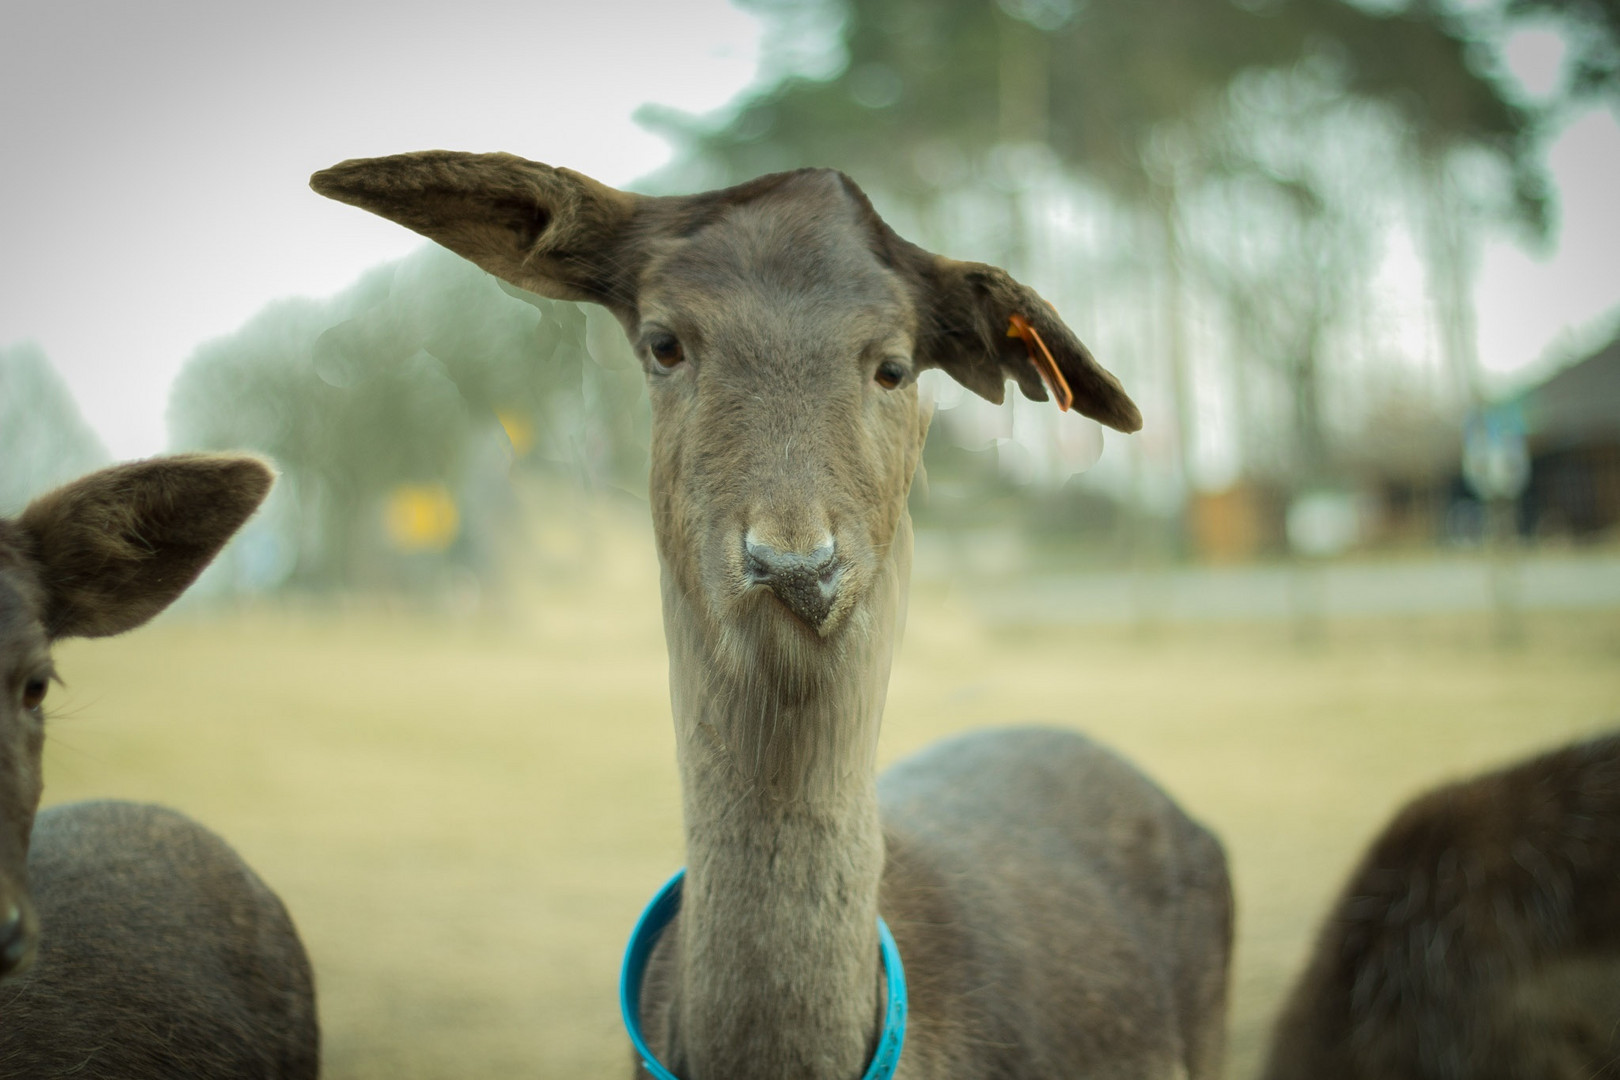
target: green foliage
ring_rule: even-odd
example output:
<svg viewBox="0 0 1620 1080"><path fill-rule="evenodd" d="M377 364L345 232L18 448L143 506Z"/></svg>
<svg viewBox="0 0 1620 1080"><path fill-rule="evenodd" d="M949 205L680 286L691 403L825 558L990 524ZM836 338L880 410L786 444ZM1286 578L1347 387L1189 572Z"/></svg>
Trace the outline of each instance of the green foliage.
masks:
<svg viewBox="0 0 1620 1080"><path fill-rule="evenodd" d="M649 120L734 178L806 164L839 166L901 197L919 197L960 182L963 169L982 163L999 144L1044 141L1065 167L1098 179L1129 199L1147 194L1152 182L1151 141L1168 126L1195 120L1244 72L1319 62L1332 70L1343 94L1383 104L1401 118L1419 149L1435 153L1463 146L1484 147L1521 172L1526 211L1535 211L1536 183L1529 116L1509 101L1480 61L1466 29L1433 4L1419 4L1402 11L1373 11L1338 0L1167 0L1149 5L1116 0L1000 0L866 0L837 6L826 0L780 0L753 5L775 14L834 5L842 11L847 64L829 79L788 78L718 124L655 114Z"/></svg>
<svg viewBox="0 0 1620 1080"><path fill-rule="evenodd" d="M1473 358L1469 281L1474 231L1491 218L1546 229L1546 187L1537 139L1539 119L1504 86L1487 36L1499 33L1505 4L1605 24L1615 0L1509 0L1471 7L1430 0L1160 0L740 0L774 23L778 79L728 113L702 118L648 114L687 154L663 182L687 186L738 181L761 172L824 164L851 172L914 237L1035 272L1062 308L1086 313L1090 343L1127 378L1158 437L1138 442L1136 464L1111 470L1116 494L1188 489L1197 478L1199 393L1223 383L1243 478L1287 490L1343 468L1346 446L1373 430L1397 360L1381 331L1377 277L1392 235L1416 243L1429 270L1426 299L1454 399L1432 410L1465 409ZM981 500L1002 478L949 451L948 440L977 407L942 416L925 460L942 487ZM1430 445L1405 440L1392 454L1404 469L1445 467ZM819 64L791 64L816 26L835 39Z"/></svg>
<svg viewBox="0 0 1620 1080"><path fill-rule="evenodd" d="M1568 88L1573 97L1606 96L1612 101L1620 103L1620 0L1509 0L1507 11L1513 17L1535 19L1550 17L1560 24L1572 41L1573 65Z"/></svg>
<svg viewBox="0 0 1620 1080"><path fill-rule="evenodd" d="M254 449L269 455L283 472L282 488L297 505L290 530L300 535L296 578L315 585L349 584L378 577L367 569L388 556L381 531L383 501L404 485L442 485L460 502L466 529L485 529L492 507L467 504L502 488L488 479L516 456L570 470L586 481L637 488L644 468L646 441L639 372L632 371L616 327L598 327L582 308L506 288L489 275L437 246L427 246L406 259L374 269L341 295L326 301L288 300L270 305L235 334L200 347L175 382L168 411L173 443L181 447ZM470 541L451 551L449 557L475 560Z"/></svg>

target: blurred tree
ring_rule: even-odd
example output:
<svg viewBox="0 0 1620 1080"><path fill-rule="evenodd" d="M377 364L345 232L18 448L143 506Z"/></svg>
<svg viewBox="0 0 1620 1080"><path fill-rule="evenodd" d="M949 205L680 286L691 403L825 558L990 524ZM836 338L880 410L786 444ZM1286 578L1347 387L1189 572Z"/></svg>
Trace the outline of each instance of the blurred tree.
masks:
<svg viewBox="0 0 1620 1080"><path fill-rule="evenodd" d="M1237 81L1222 110L1200 129L1200 173L1183 210L1194 221L1184 251L1199 286L1219 298L1229 317L1237 408L1243 413L1244 461L1260 478L1290 490L1333 482L1338 465L1334 437L1361 432L1370 395L1356 392L1368 381L1388 385L1391 372L1376 369L1381 346L1372 280L1383 252L1382 236L1391 207L1405 187L1389 163L1399 155L1403 133L1379 104L1344 97L1324 74L1308 66L1285 71L1251 72ZM1281 400L1286 423L1274 426L1254 421L1260 399Z"/></svg>
<svg viewBox="0 0 1620 1080"><path fill-rule="evenodd" d="M1562 26L1572 46L1573 60L1566 90L1573 97L1605 96L1620 104L1620 0L1507 0L1508 17L1520 20L1537 20L1550 17Z"/></svg>
<svg viewBox="0 0 1620 1080"><path fill-rule="evenodd" d="M499 507L465 505L436 510L448 530L430 545L403 543L386 527L427 491L458 502L500 497L484 474L523 454L567 468L588 481L635 487L644 466L645 437L636 403L642 388L619 338L599 332L580 307L506 288L480 269L437 246L427 246L405 259L378 268L330 301L291 300L272 304L235 334L199 348L176 380L168 409L172 441L180 447L256 449L269 455L283 471L282 488L294 505L295 582L321 587L398 581L387 574L390 552L433 551L468 565L485 561L487 542L467 531L485 529Z"/></svg>
<svg viewBox="0 0 1620 1080"><path fill-rule="evenodd" d="M1471 230L1483 208L1540 228L1545 198L1532 118L1498 84L1472 24L1449 5L1422 0L1394 8L1327 0L1169 0L1148 7L1112 0L739 0L784 23L836 25L843 55L813 74L791 73L726 115L704 119L652 112L646 118L688 152L668 181L685 185L733 181L764 171L814 164L842 167L924 227L953 193L975 188L1003 198L1007 225L998 258L1017 272L1027 270L1030 187L1043 171L1098 184L1117 213L1133 218L1136 254L1091 275L1136 278L1135 292L1159 298L1165 373L1182 476L1194 476L1191 284L1185 279L1190 234L1211 224L1187 219L1191 191L1239 175L1286 240L1265 274L1237 275L1218 289L1235 322L1291 357L1290 425L1308 463L1326 457L1320 405L1323 335L1375 263L1355 220L1369 202L1317 170L1279 167L1269 143L1298 136L1306 122L1328 125L1312 145L1328 142L1349 105L1374 110L1399 137L1386 147L1389 156L1355 170L1418 207L1441 334L1453 370L1472 373L1469 279ZM1299 72L1314 101L1279 120L1242 109L1232 92L1245 74ZM1456 179L1456 156L1489 161L1507 180L1508 197L1490 202ZM1230 138L1234 114L1255 129Z"/></svg>
<svg viewBox="0 0 1620 1080"><path fill-rule="evenodd" d="M27 342L0 349L0 514L16 513L34 496L106 463L109 455L94 432L84 420L68 388L38 345Z"/></svg>
<svg viewBox="0 0 1620 1080"><path fill-rule="evenodd" d="M780 19L819 7L840 14L846 63L828 79L791 75L717 123L649 110L647 120L732 179L811 163L843 168L901 198L921 199L959 182L1004 143L1037 142L1047 144L1063 165L1100 179L1131 199L1150 195L1156 181L1150 144L1169 125L1197 120L1239 73L1257 68L1285 68L1317 56L1331 63L1346 95L1383 102L1401 116L1421 146L1477 145L1498 153L1518 170L1527 207L1534 210L1541 189L1527 119L1474 58L1467 30L1437 4L1421 3L1404 10L1374 10L1337 0L1165 0L1148 8L1119 0L878 0L741 0L743 6Z"/></svg>

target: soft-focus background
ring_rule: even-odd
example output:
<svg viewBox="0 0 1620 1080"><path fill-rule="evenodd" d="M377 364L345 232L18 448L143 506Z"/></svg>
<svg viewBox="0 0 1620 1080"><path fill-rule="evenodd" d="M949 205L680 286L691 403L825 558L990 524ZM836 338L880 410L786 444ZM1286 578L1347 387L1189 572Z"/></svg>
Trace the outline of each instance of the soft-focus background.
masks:
<svg viewBox="0 0 1620 1080"><path fill-rule="evenodd" d="M99 463L173 448L248 448L273 458L282 478L265 509L176 611L127 639L63 645L52 703L47 801L116 794L176 804L226 834L287 898L318 967L330 1077L609 1076L627 1064L613 993L620 946L640 906L681 857L654 555L646 515L647 410L638 367L604 314L516 292L402 229L308 193L307 174L343 158L431 147L511 151L647 192L695 191L802 164L844 168L902 233L942 253L1002 263L1050 299L1143 406L1146 430L1127 439L1018 398L997 409L931 376L936 419L912 507L919 534L911 616L890 692L885 760L964 727L1040 718L1087 728L1131 755L1227 841L1240 901L1230 1076L1254 1074L1270 1019L1328 900L1373 830L1417 789L1620 722L1620 3L1602 0L809 0L277 4L7 0L0 31L0 513Z"/></svg>

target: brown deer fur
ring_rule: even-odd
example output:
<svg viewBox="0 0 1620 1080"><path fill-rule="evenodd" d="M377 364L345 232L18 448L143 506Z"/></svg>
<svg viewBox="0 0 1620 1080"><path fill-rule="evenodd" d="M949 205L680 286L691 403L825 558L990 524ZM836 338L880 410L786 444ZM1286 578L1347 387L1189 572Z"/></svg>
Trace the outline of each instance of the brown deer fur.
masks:
<svg viewBox="0 0 1620 1080"><path fill-rule="evenodd" d="M1611 734L1552 752L1508 768L1428 792L1408 804L1373 842L1328 914L1310 961L1277 1023L1265 1076L1270 1080L1563 1080L1620 1076L1620 734Z"/></svg>
<svg viewBox="0 0 1620 1080"><path fill-rule="evenodd" d="M431 152L343 163L312 178L316 191L404 223L523 289L605 305L622 323L646 369L653 416L651 503L659 557L688 866L683 910L656 953L641 1011L657 1054L684 1080L852 1080L861 1074L877 1036L881 985L875 917L882 912L905 958L912 1008L900 1077L1212 1077L1219 1070L1231 925L1231 895L1221 847L1140 773L1081 736L1049 729L1006 730L951 740L876 778L873 761L894 643L908 585L911 532L905 504L928 424L914 387L917 372L935 366L995 402L1009 376L1034 400L1047 394L1022 342L1006 335L1011 315L1023 315L1048 345L1082 412L1126 432L1141 426L1137 408L1043 300L997 268L935 257L894 235L847 176L823 169L780 174L704 195L655 199L614 190L575 173L510 156Z"/></svg>
<svg viewBox="0 0 1620 1080"><path fill-rule="evenodd" d="M178 813L156 806L111 802L70 804L38 814L45 715L40 699L53 674L49 647L61 637L113 635L142 624L179 596L266 496L271 471L252 458L184 454L105 469L37 499L15 520L0 519L0 928L17 916L0 941L0 1076L25 1078L176 1078L305 1080L317 1076L319 1055L312 975L303 948L281 902L221 839Z"/></svg>

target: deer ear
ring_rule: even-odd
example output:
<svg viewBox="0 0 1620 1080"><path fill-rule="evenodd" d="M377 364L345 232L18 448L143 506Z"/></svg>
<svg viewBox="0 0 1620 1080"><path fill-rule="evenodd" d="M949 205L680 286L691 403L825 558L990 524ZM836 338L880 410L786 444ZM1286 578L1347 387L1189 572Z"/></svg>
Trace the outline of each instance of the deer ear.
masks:
<svg viewBox="0 0 1620 1080"><path fill-rule="evenodd" d="M1003 402L1005 379L1013 377L1027 397L1041 402L1049 399L1043 375L1066 408L1065 396L1072 396L1072 406L1079 412L1117 430L1130 433L1142 428L1141 414L1113 375L1102 367L1044 299L1000 269L986 264L956 261L913 249L916 257L906 261L920 300L917 360L941 368L965 386L994 403Z"/></svg>
<svg viewBox="0 0 1620 1080"><path fill-rule="evenodd" d="M397 222L445 246L510 284L556 299L594 301L619 311L633 306L634 283L619 253L623 234L643 198L607 186L581 174L502 153L474 154L445 151L425 151L379 158L349 160L312 175L310 183L315 192Z"/></svg>
<svg viewBox="0 0 1620 1080"><path fill-rule="evenodd" d="M30 551L45 595L45 629L51 639L72 636L97 637L120 633L143 624L173 602L194 580L266 497L274 475L265 463L250 457L194 454L151 459L101 470L38 498L16 519Z"/></svg>

